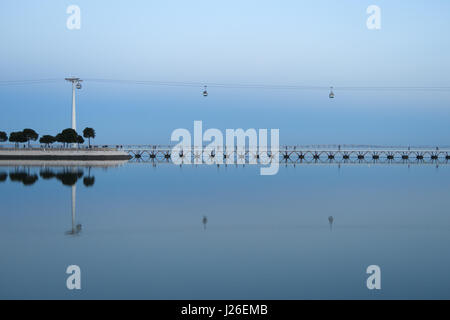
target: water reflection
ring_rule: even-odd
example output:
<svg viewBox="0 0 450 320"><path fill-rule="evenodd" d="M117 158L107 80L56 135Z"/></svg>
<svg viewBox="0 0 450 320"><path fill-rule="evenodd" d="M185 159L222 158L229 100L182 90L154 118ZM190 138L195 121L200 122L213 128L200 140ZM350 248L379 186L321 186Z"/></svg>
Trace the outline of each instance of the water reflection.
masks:
<svg viewBox="0 0 450 320"><path fill-rule="evenodd" d="M21 183L25 186L29 186L33 185L38 181L40 176L44 180L50 180L55 178L59 181L66 186L72 186L76 184L78 180L84 176L83 170L78 168L66 168L59 171L55 171L48 168L45 168L39 172L39 176L35 173L31 173L29 168L23 169L19 168L15 168L9 172L9 178L11 182L17 182ZM95 177L91 175L89 170L89 175L83 179L83 184L87 187L92 187L95 183ZM4 172L0 172L0 182L5 182L8 177L8 173Z"/></svg>
<svg viewBox="0 0 450 320"><path fill-rule="evenodd" d="M332 227L334 220L333 216L329 216L328 218L330 229L331 232L332 228Z"/></svg>
<svg viewBox="0 0 450 320"><path fill-rule="evenodd" d="M89 167L88 172L88 176L83 178L83 183L86 187L90 187L94 185L95 183L95 177L91 176L91 167Z"/></svg>
<svg viewBox="0 0 450 320"><path fill-rule="evenodd" d="M70 170L65 170L61 172L56 173L56 179L62 182L63 185L70 186L74 186L81 177L83 177L84 173L83 171L75 169L68 169Z"/></svg>
<svg viewBox="0 0 450 320"><path fill-rule="evenodd" d="M12 182L20 182L24 185L26 186L30 186L34 184L38 179L38 176L35 174L30 174L29 170L27 171L17 169L12 172L9 173L9 177Z"/></svg>
<svg viewBox="0 0 450 320"><path fill-rule="evenodd" d="M54 178L56 176L55 172L47 168L46 168L40 171L40 177L45 180L48 180Z"/></svg>
<svg viewBox="0 0 450 320"><path fill-rule="evenodd" d="M72 220L72 226L71 230L67 231L66 234L69 235L75 236L80 234L82 227L82 225L80 224L76 224L76 185L72 185L72 194L71 192L72 202L71 212Z"/></svg>
<svg viewBox="0 0 450 320"><path fill-rule="evenodd" d="M208 220L206 216L203 216L202 222L203 224L204 230L206 230L206 227Z"/></svg>
<svg viewBox="0 0 450 320"><path fill-rule="evenodd" d="M11 182L20 182L26 186L30 186L34 184L38 181L40 176L43 180L48 180L55 179L61 182L63 186L71 186L71 198L72 204L71 209L72 225L70 230L65 233L68 235L79 235L83 226L76 223L76 184L84 175L83 167L65 167L61 169L55 170L45 167L39 171L39 177L37 174L31 172L32 167L22 168L18 168L16 167L9 172L9 178ZM83 184L87 187L92 187L95 182L95 177L91 173L91 167L88 167L88 176L83 179ZM0 172L0 182L6 181L8 176L7 172Z"/></svg>
<svg viewBox="0 0 450 320"><path fill-rule="evenodd" d="M30 186L35 184L40 178L44 181L55 180L61 182L62 185L71 187L71 229L65 232L66 235L72 236L76 236L80 234L82 229L82 225L76 222L76 184L82 177L84 187L92 187L95 183L95 176L90 173L93 167L106 169L106 168L119 166L125 163L124 161L113 161L93 163L89 162L78 162L68 161L44 163L41 161L23 161L10 162L0 161L0 167L5 167L5 169L0 171L0 182L6 182L8 178L12 183L21 183L25 186ZM45 166L50 163L52 166ZM87 169L87 175L84 174Z"/></svg>
<svg viewBox="0 0 450 320"><path fill-rule="evenodd" d="M105 172L89 166L44 166L40 167L14 166L2 167L0 163L0 240L2 258L0 297L10 297L15 291L17 298L51 297L60 298L69 297L64 281L62 286L29 274L29 266L38 261L37 272L46 272L47 268L58 268L64 274L64 266L72 263L85 265L94 280L93 291L82 290L80 298L244 298L248 297L285 299L308 298L373 298L373 293L365 289L365 272L368 265L377 263L388 267L396 291L382 291L378 298L448 298L450 290L448 273L450 258L443 253L450 242L449 188L450 167L443 167L436 175L433 167L388 167L344 166L340 176L335 167L299 166L282 170L269 180L258 175L259 169L249 166L244 169L222 166L219 173L215 167L187 167L161 166L157 171L146 165L131 164ZM21 186L26 175L37 175L39 180L31 187ZM119 287L108 281L122 272L128 276ZM404 282L411 278L424 280L404 288ZM334 265L338 273L327 276L327 265ZM10 181L9 173L22 179L18 181ZM370 181L361 189L361 181ZM105 260L110 267L104 270Z"/></svg>

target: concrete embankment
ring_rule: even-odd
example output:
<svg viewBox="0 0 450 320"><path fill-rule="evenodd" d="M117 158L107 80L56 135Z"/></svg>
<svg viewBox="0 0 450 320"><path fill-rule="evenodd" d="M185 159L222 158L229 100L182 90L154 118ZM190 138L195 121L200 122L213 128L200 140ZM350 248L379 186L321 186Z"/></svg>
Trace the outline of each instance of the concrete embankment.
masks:
<svg viewBox="0 0 450 320"><path fill-rule="evenodd" d="M34 148L34 149L21 148L13 149L0 149L0 160L77 160L81 161L98 160L127 160L131 158L129 154L123 151L114 149L38 149Z"/></svg>

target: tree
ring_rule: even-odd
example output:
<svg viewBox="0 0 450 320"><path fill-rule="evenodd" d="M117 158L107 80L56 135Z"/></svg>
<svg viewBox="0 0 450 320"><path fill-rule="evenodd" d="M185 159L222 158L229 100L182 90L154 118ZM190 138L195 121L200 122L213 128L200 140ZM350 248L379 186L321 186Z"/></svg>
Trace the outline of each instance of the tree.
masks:
<svg viewBox="0 0 450 320"><path fill-rule="evenodd" d="M79 140L78 137L79 136L75 130L70 128L66 128L68 129L64 129L61 133L57 134L55 138L57 142L63 143L64 145L72 143L78 143Z"/></svg>
<svg viewBox="0 0 450 320"><path fill-rule="evenodd" d="M56 135L55 138L56 142L62 143L65 147L65 143L63 135L60 133Z"/></svg>
<svg viewBox="0 0 450 320"><path fill-rule="evenodd" d="M48 148L49 146L49 145L54 143L55 141L56 143L56 138L50 135L45 135L41 137L39 141L41 144L45 144Z"/></svg>
<svg viewBox="0 0 450 320"><path fill-rule="evenodd" d="M18 144L19 143L24 143L28 141L28 140L25 136L23 132L13 132L10 134L9 141L15 143L17 148Z"/></svg>
<svg viewBox="0 0 450 320"><path fill-rule="evenodd" d="M68 128L69 129L64 129L61 133L65 142L68 143L77 143L78 139L78 135L76 131L74 129Z"/></svg>
<svg viewBox="0 0 450 320"><path fill-rule="evenodd" d="M8 137L6 132L0 131L0 142L3 142L8 141Z"/></svg>
<svg viewBox="0 0 450 320"><path fill-rule="evenodd" d="M78 135L77 139L77 143L79 144L83 144L85 140L83 138L81 135Z"/></svg>
<svg viewBox="0 0 450 320"><path fill-rule="evenodd" d="M28 146L30 146L30 141L36 141L38 139L39 135L32 129L27 128L22 131L24 136L26 139L27 140L24 142L28 142Z"/></svg>
<svg viewBox="0 0 450 320"><path fill-rule="evenodd" d="M86 127L83 131L83 136L89 140L89 149L91 145L90 143L90 140L91 138L94 139L96 135L95 130L92 128Z"/></svg>

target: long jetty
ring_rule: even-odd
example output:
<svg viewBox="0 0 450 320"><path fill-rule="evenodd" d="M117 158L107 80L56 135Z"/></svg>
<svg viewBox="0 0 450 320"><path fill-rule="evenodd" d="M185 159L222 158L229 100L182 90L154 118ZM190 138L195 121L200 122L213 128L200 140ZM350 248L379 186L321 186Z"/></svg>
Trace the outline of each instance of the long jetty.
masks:
<svg viewBox="0 0 450 320"><path fill-rule="evenodd" d="M180 148L175 154L178 160L182 159L187 163L198 163L198 159L208 159L211 163L219 157L223 157L223 163L231 162L236 163L249 163L251 158L262 164L277 160L281 163L303 164L314 163L355 163L416 164L448 164L450 160L450 147L436 147L424 146L420 147L398 146L343 145L298 145L296 146L281 146L276 150L262 150L245 148L241 149L237 148L225 149L221 152L205 148ZM173 146L163 145L126 145L118 147L131 155L132 161L141 162L173 162Z"/></svg>

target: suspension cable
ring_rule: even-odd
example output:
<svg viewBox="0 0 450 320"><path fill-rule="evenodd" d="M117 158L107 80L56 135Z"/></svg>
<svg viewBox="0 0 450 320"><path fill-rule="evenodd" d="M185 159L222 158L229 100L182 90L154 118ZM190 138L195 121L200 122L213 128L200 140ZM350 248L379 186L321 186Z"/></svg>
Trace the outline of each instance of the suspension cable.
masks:
<svg viewBox="0 0 450 320"><path fill-rule="evenodd" d="M240 83L194 82L159 81L147 80L135 80L113 79L85 78L85 82L112 84L144 85L153 86L182 87L202 87L206 84L211 88L240 89L284 90L330 90L329 86L298 85L282 84L262 84ZM342 91L450 91L450 86L333 86L333 90ZM0 80L0 86L29 85L33 85L53 83L61 82L65 79L52 78L54 79L11 80Z"/></svg>

